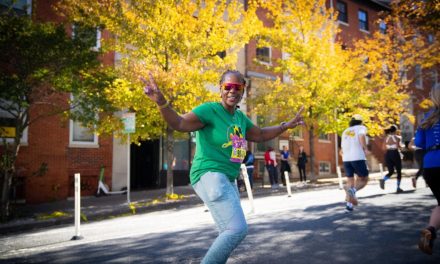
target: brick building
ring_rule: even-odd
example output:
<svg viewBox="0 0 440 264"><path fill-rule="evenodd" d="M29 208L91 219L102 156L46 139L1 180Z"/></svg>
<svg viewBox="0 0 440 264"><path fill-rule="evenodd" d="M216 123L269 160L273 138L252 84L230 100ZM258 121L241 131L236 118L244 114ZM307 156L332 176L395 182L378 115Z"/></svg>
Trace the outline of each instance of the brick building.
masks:
<svg viewBox="0 0 440 264"><path fill-rule="evenodd" d="M14 187L12 194L14 200L24 199L28 203L38 203L63 199L73 195L73 173L82 173L82 194L91 196L96 190L101 165L106 168L106 174L111 175L112 171L112 163L113 141L111 137L97 136L76 122L67 119L60 114L37 119L25 130L16 164L17 178L13 185ZM38 1L23 0L15 2L14 9L17 14L26 15L32 14L33 20L43 22L47 21L60 22L61 18L57 15L52 7L53 1ZM59 93L47 99L67 109L70 95L65 93ZM35 104L30 107L29 115L31 120L43 113L47 113L50 109L44 104ZM102 56L102 61L109 66L114 64L114 53L110 52ZM108 38L108 32L97 32L96 44L99 48L100 38ZM3 9L11 1L0 1ZM0 118L7 119L7 113L1 112ZM68 34L72 34L73 28L66 28ZM111 176L106 179L111 181Z"/></svg>

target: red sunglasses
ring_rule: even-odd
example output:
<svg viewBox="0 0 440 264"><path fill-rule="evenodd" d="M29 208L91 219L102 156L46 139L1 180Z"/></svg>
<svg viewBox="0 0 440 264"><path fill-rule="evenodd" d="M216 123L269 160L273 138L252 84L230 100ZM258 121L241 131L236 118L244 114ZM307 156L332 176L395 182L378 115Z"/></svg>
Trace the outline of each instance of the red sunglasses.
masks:
<svg viewBox="0 0 440 264"><path fill-rule="evenodd" d="M236 89L234 90L239 91L241 92L244 88L244 84L238 83L224 83L221 85L224 90L226 91L230 91L232 89Z"/></svg>

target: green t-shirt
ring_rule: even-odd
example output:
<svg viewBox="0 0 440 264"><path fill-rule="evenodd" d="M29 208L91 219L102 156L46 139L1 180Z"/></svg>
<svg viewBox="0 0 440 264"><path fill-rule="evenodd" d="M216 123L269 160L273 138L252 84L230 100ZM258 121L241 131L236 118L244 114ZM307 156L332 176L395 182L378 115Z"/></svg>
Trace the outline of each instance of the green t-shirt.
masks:
<svg viewBox="0 0 440 264"><path fill-rule="evenodd" d="M220 172L225 174L232 181L238 177L240 165L246 153L247 144L245 138L247 130L254 126L250 119L244 113L237 109L233 114L229 113L219 102L209 102L201 105L193 109L193 112L205 126L196 132L196 150L190 173L190 180L192 185L198 182L201 176L207 172Z"/></svg>

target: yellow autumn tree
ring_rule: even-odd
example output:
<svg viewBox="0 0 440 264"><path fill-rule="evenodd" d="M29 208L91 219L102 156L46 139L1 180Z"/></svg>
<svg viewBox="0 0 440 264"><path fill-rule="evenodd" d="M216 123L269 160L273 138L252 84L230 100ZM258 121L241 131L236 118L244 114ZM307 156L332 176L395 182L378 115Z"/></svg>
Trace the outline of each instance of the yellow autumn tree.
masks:
<svg viewBox="0 0 440 264"><path fill-rule="evenodd" d="M217 84L221 73L228 68L235 68L238 52L255 33L260 23L255 15L255 8L251 5L244 6L241 1L214 0L202 1L185 0L177 1L170 0L154 1L133 1L117 0L87 1L66 0L61 3L59 7L71 20L102 27L114 34L115 38L103 44L106 49L115 51L122 55L116 67L121 77L104 91L116 107L136 112L136 132L132 137L135 141L154 138L165 135L168 164L173 160L174 139L175 135L174 131L164 123L156 106L143 94L140 76L148 76L147 72L151 72L163 93L174 109L179 113L186 113L201 102L217 100L218 96L208 88ZM121 131L121 124L114 115L102 122L102 130ZM167 194L173 193L173 178L172 169L167 169Z"/></svg>
<svg viewBox="0 0 440 264"><path fill-rule="evenodd" d="M363 56L367 59L363 65L365 72L369 72L369 85L383 92L375 96L384 96L379 100L384 111L377 114L377 119L383 124L399 123L401 114L410 122L414 124L414 117L411 111L410 103L418 104L422 108L427 108L425 98L409 97L411 84L417 79L416 68L424 69L425 79L432 79L437 78L435 71L427 70L438 68L440 60L440 43L436 41L440 36L438 28L438 15L440 11L440 6L432 1L411 1L403 0L393 2L389 13L383 15L382 22L386 29L356 43L356 50L357 56ZM391 97L400 97L400 103L389 99Z"/></svg>
<svg viewBox="0 0 440 264"><path fill-rule="evenodd" d="M283 81L279 80L271 83L271 88L256 94L252 102L256 112L262 114L267 113L268 109L278 109L272 121L278 122L291 115L293 109L297 109L302 105L307 109L305 119L309 133L309 140L311 160L311 179L315 181L314 150L314 137L319 134L340 133L345 129L351 116L355 113L362 114L371 136L380 132L379 125L373 118L384 110L379 107L387 101L393 103L400 102L401 98L386 90L378 90L376 86L372 86L364 68L364 58L351 50L342 48L342 43L338 43L335 36L338 32L335 10L327 8L324 0L307 1L303 0L294 1L262 1L262 5L267 11L268 18L273 21L273 27L265 28L260 34L258 41L259 45L280 49L284 54L281 60L276 61L271 69L287 77Z"/></svg>

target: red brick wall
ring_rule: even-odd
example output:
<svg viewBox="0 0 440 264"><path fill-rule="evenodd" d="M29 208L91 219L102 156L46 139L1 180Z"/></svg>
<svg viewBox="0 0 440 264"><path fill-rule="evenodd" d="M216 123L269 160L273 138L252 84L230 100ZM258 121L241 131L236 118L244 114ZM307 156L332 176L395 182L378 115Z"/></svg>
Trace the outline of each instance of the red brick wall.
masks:
<svg viewBox="0 0 440 264"><path fill-rule="evenodd" d="M336 173L335 162L334 134L329 135L330 139L329 141L320 140L315 135L314 142L314 148L315 162L314 166L315 174L319 177L319 161L331 163L331 173ZM303 146L308 158L308 162L306 166L307 175L310 171L311 162L310 157L311 153L310 149L309 134L307 130L303 128L303 140L295 139L290 145L290 147L294 162L292 165L296 165L297 157L298 159L299 146Z"/></svg>
<svg viewBox="0 0 440 264"><path fill-rule="evenodd" d="M18 175L25 178L24 197L27 203L40 203L63 199L73 195L73 173L80 173L82 177L82 195L92 195L96 189L100 167L105 166L106 183L111 186L111 177L107 177L112 174L112 136L100 136L98 140L99 148L69 148L69 120L60 114L40 118L29 126L28 137L28 144L21 147L16 164ZM62 20L51 7L55 1L33 1L33 18L38 21L58 21ZM48 101L66 109L68 105L69 94L57 94L50 97ZM43 113L53 110L48 104L31 105L30 112L31 120ZM104 54L101 59L105 65L114 65L114 52ZM47 171L41 175L35 174L43 163L47 163ZM103 32L104 39L110 37L109 32Z"/></svg>
<svg viewBox="0 0 440 264"><path fill-rule="evenodd" d="M282 74L276 74L269 70L263 65L255 63L257 43L255 40L251 40L247 45L246 60L246 67L247 71L252 71L256 72L270 75L275 76L282 77ZM262 22L266 26L271 26L273 23L266 18L265 14L265 10L261 8L257 10L257 15ZM271 48L272 67L277 65L276 61L282 57L282 54L280 50Z"/></svg>
<svg viewBox="0 0 440 264"><path fill-rule="evenodd" d="M341 30L338 36L338 40L348 47L352 47L356 40L361 39L367 37L372 34L379 29L378 23L377 22L379 18L379 12L385 9L378 6L374 4L367 4L371 1L360 1L342 0L347 4L348 20L348 25L344 23L340 23L339 29ZM367 12L368 16L368 23L369 33L359 30L358 14L359 8ZM333 5L336 10L336 0L333 0Z"/></svg>
<svg viewBox="0 0 440 264"><path fill-rule="evenodd" d="M99 137L99 148L73 148L69 147L69 120L63 116L59 114L36 119L38 120L29 126L28 135L28 144L21 147L16 165L19 176L25 177L25 197L27 203L36 203L47 202L61 199L65 199L69 196L73 195L73 173L81 173L84 177L82 189L82 195L92 195L96 190L96 186L101 165L106 166L106 175L111 175L112 167L112 138L108 136L106 137ZM45 105L33 105L30 110L31 121L42 114L48 113L52 109ZM57 102L67 107L68 94L59 94L51 98L51 102ZM37 173L42 163L47 164L47 171L40 176ZM107 183L110 184L110 177L107 177Z"/></svg>

